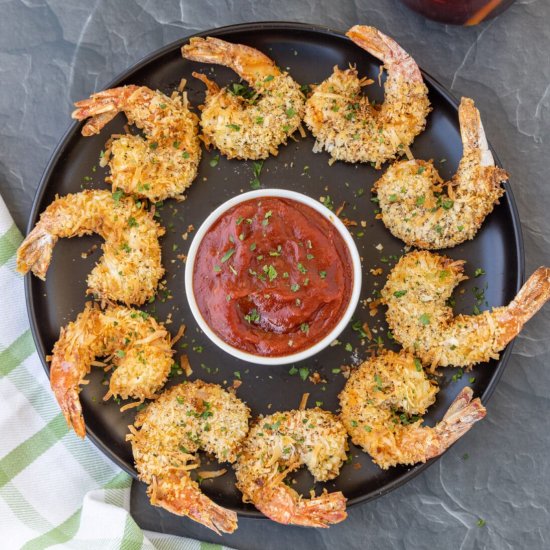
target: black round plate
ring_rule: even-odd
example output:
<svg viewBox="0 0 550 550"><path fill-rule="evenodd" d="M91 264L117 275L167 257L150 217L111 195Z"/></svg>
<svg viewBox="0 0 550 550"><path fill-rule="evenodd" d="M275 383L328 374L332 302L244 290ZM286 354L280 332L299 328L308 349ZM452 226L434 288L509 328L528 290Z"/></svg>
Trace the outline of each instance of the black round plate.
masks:
<svg viewBox="0 0 550 550"><path fill-rule="evenodd" d="M332 370L367 357L369 342L362 346L358 333L348 327L337 345L296 366L267 367L240 362L218 349L199 331L188 308L184 290L184 266L178 255L185 254L192 238L181 238L191 224L197 228L209 213L221 203L249 188L253 173L252 162L228 161L215 151L204 152L199 173L184 202L167 201L159 211L167 233L162 242L169 298L163 294L146 308L163 320L172 315L171 333L175 333L182 322L188 326L185 338L178 345L178 352L187 352L196 378L230 385L238 372L243 382L237 394L249 404L254 415L298 407L303 392L310 392L309 405L322 401L322 406L335 412L338 407L337 396L345 382L343 375ZM376 297L392 264L404 253L402 243L392 237L380 221L375 219L377 205L370 200L372 183L383 174L369 166L339 163L328 166L328 154L312 154L313 137L292 141L262 165L261 186L289 188L317 198L329 195L336 207L345 201L344 216L367 225L351 228L363 260L363 300ZM330 75L334 66L357 65L360 74L377 80L380 63L341 34L327 29L295 23L258 23L227 27L201 33L259 48L284 68L301 84L321 82ZM506 186L506 194L474 240L447 252L453 258L467 260L466 273L472 277L456 291L456 312L471 312L481 292L473 287L486 288L478 307L502 306L514 297L523 279L523 249L518 216L510 188ZM45 283L29 275L26 279L27 300L34 339L46 370L45 356L50 353L62 327L77 316L85 304L86 278L99 256L99 249L84 260L80 255L100 240L97 236L62 240L57 244ZM109 135L122 132L127 119L121 114L98 136L85 138L80 135L80 124L73 124L52 156L38 189L29 223L29 230L54 197L87 188L104 188L106 171L98 166L99 155ZM218 84L238 81L230 69L185 61L179 52L187 37L147 57L108 85L140 84L169 93L186 77L190 102L196 107L203 102L204 86L191 76L192 71L212 72ZM119 412L119 404L103 401L102 369L94 369L80 395L90 439L120 467L135 476L130 445L124 442L128 427L136 411ZM443 177L449 178L455 170L462 153L457 114L457 101L429 75L424 74L433 108L424 131L411 146L414 156L421 159L434 159ZM344 466L338 479L325 485L329 491L342 490L351 504L373 499L409 480L428 465L411 468L399 467L384 471L373 464L368 456L352 446L350 463ZM497 361L482 365L461 377L459 369L445 369L437 401L425 419L429 425L440 419L463 385L472 385L476 394L487 400L499 379L510 352L509 347ZM247 516L261 516L251 505L243 504L232 473L202 483L202 490L222 505ZM369 323L375 337L393 347L385 325L383 307L374 318L363 304L354 317ZM308 472L302 470L296 474L297 488L306 492L314 485ZM377 83L367 88L367 93L379 102L384 93ZM307 379L307 369L318 372L327 383L314 384ZM371 275L370 268L383 268L382 276ZM473 277L476 268L484 268L486 275ZM184 380L184 375L173 377L171 384Z"/></svg>

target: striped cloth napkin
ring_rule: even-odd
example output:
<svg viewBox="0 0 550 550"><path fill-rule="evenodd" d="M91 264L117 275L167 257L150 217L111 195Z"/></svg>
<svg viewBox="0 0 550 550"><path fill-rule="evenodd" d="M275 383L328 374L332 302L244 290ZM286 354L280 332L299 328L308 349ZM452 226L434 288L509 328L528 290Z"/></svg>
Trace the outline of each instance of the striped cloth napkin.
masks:
<svg viewBox="0 0 550 550"><path fill-rule="evenodd" d="M49 382L32 341L24 299L23 278L15 271L15 254L22 237L0 196L0 295L3 299L0 324L0 548L37 550L49 547L84 550L93 549L149 549L222 550L222 546L203 543L190 539L142 531L129 514L131 478L105 457L88 440L82 441L69 429L49 388Z"/></svg>

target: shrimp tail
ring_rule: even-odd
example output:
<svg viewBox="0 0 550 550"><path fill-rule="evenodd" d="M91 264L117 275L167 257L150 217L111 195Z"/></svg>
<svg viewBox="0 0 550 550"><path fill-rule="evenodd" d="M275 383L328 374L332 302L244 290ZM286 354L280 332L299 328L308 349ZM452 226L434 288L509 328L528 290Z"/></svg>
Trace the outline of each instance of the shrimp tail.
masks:
<svg viewBox="0 0 550 550"><path fill-rule="evenodd" d="M504 330L499 338L499 345L504 346L514 338L521 330L525 323L535 315L550 298L550 267L539 267L529 278L520 290L514 300L497 315L497 321Z"/></svg>
<svg viewBox="0 0 550 550"><path fill-rule="evenodd" d="M261 489L254 500L255 506L268 517L274 521L284 524L289 524L313 527L325 528L332 524L338 523L347 518L346 505L346 499L341 492L325 493L317 497L309 499L300 499L295 491L284 485L279 484L268 484Z"/></svg>
<svg viewBox="0 0 550 550"><path fill-rule="evenodd" d="M72 118L81 121L90 118L82 129L82 135L89 136L98 134L104 126L114 118L120 111L124 110L124 106L128 99L140 87L135 85L130 85L107 90L94 94L87 99L79 101L74 104L76 108L71 115Z"/></svg>
<svg viewBox="0 0 550 550"><path fill-rule="evenodd" d="M73 367L72 363L65 361L54 355L50 371L50 384L59 405L63 413L69 427L73 428L75 432L79 437L84 438L86 433L81 404L79 398L79 389L78 385L66 384L67 374Z"/></svg>
<svg viewBox="0 0 550 550"><path fill-rule="evenodd" d="M462 96L459 108L459 122L464 152L475 150L479 150L481 154L480 162L481 166L494 166L494 160L489 147L479 111L475 106L474 100Z"/></svg>
<svg viewBox="0 0 550 550"><path fill-rule="evenodd" d="M200 491L198 484L189 478L188 474L171 471L161 477L154 477L152 482L147 491L152 505L161 507L177 515L186 516L219 534L220 532L231 533L237 529L237 514L216 504Z"/></svg>
<svg viewBox="0 0 550 550"><path fill-rule="evenodd" d="M205 85L209 94L214 95L220 91L220 87L215 82L210 79L205 75L197 72L192 72L192 76L203 82Z"/></svg>
<svg viewBox="0 0 550 550"><path fill-rule="evenodd" d="M228 67L235 71L240 77L248 81L254 78L258 78L265 77L270 75L274 76L280 74L274 62L268 57L254 48L244 45L231 43L212 37L202 38L198 37L190 38L190 42L182 47L181 52L183 57L188 60L221 65Z"/></svg>
<svg viewBox="0 0 550 550"><path fill-rule="evenodd" d="M44 281L51 259L53 250L58 238L45 229L44 226L39 223L29 234L17 250L17 257L16 261L17 269L20 273L25 274L32 270L35 275Z"/></svg>
<svg viewBox="0 0 550 550"><path fill-rule="evenodd" d="M407 78L412 82L422 82L422 76L419 68L417 64L403 48L392 39L374 27L361 25L354 25L346 34L352 41L375 57L380 60L389 68L396 68L398 73Z"/></svg>
<svg viewBox="0 0 550 550"><path fill-rule="evenodd" d="M485 417L486 411L479 398L472 399L473 395L473 390L469 387L465 387L459 393L447 411L442 420L433 430L439 435L437 444L430 447L427 452L426 459L429 459L439 455L449 448L452 444L469 431L474 424Z"/></svg>

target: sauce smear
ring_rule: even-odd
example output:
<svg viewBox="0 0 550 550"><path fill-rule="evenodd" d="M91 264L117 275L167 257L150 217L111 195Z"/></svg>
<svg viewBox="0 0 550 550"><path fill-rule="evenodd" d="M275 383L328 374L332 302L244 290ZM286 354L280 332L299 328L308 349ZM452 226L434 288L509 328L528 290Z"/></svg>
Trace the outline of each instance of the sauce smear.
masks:
<svg viewBox="0 0 550 550"><path fill-rule="evenodd" d="M198 248L193 273L193 288L198 307L205 321L220 338L230 345L246 352L264 356L285 356L310 347L325 337L341 319L349 303L353 282L352 260L347 246L335 227L319 213L308 206L294 200L270 197L245 201L228 210L209 229Z"/></svg>

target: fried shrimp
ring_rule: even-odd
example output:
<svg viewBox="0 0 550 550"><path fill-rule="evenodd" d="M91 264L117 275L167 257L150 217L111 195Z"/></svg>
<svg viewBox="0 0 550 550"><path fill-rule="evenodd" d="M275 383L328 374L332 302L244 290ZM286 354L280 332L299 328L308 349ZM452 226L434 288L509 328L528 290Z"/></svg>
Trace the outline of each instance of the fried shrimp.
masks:
<svg viewBox="0 0 550 550"><path fill-rule="evenodd" d="M472 400L472 390L467 387L460 392L441 421L434 428L422 426L421 417L434 402L438 387L428 379L418 360L410 353L385 351L378 356L365 361L352 373L339 397L342 410L340 416L353 442L370 455L375 463L384 469L400 464L409 465L426 461L441 454L487 413L478 397Z"/></svg>
<svg viewBox="0 0 550 550"><path fill-rule="evenodd" d="M266 159L270 154L277 155L279 146L286 143L289 136L297 130L303 117L305 99L298 84L286 72L282 72L271 59L256 49L240 44L232 44L216 38L191 38L190 43L182 47L182 54L184 58L194 61L217 64L229 67L248 83L252 90L247 90L243 85L235 85L231 88L221 88L203 74L193 73L195 77L201 80L207 87L205 103L202 109L201 120L204 141L207 146L213 145L229 158L248 159Z"/></svg>
<svg viewBox="0 0 550 550"><path fill-rule="evenodd" d="M25 275L29 270L44 281L51 260L53 249L58 239L97 233L106 240L102 247L104 254L89 275L87 281L90 293L94 294L103 301L120 301L127 305L142 304L155 294L158 283L164 272L161 262L161 250L158 238L164 234L164 229L155 222L151 213L136 205L133 199L115 196L105 190L89 190L55 199L42 214L39 221L17 250L17 270Z"/></svg>
<svg viewBox="0 0 550 550"><path fill-rule="evenodd" d="M84 311L80 313L75 321L62 328L59 339L54 346L50 370L50 384L69 426L81 437L85 437L85 427L79 395L80 385L85 383L84 379L94 365L96 357L108 357L105 367L113 366L116 368L110 379L109 390L104 399L108 399L112 396L124 399L135 398L141 402L145 399L152 399L156 397L156 392L165 384L173 362L170 335L164 326L144 312L119 306L112 306L103 311L88 303Z"/></svg>
<svg viewBox="0 0 550 550"><path fill-rule="evenodd" d="M430 365L433 371L437 366L458 366L467 367L499 357L499 353L521 330L523 326L550 298L550 268L542 267L535 271L509 305L495 308L477 315L453 315L453 311L446 303L456 285L467 278L463 273L464 261L458 261L426 251L416 251L403 256L391 271L382 293L382 298L387 306L387 321L396 340L408 351L417 355L425 365Z"/></svg>
<svg viewBox="0 0 550 550"><path fill-rule="evenodd" d="M200 462L196 454L200 448L212 454L221 462L235 462L240 444L248 432L249 410L243 402L234 395L217 385L196 380L175 386L166 391L154 402L150 403L146 409L139 412L127 438L131 443L134 457L140 479L149 485L148 494L153 505L162 507L175 514L186 516L217 532L233 532L237 527L237 514L219 506L202 493L197 482L191 479L189 470L196 468Z"/></svg>
<svg viewBox="0 0 550 550"><path fill-rule="evenodd" d="M479 113L471 99L463 98L458 109L463 147L463 156L453 180L444 183L431 161L427 162L415 160L397 162L391 166L375 184L373 190L377 192L383 221L392 234L411 246L429 249L438 249L452 247L474 237L484 220L504 193L501 183L507 179L506 171L494 166L494 160L488 146Z"/></svg>
<svg viewBox="0 0 550 550"><path fill-rule="evenodd" d="M405 153L416 136L423 131L430 106L427 95L428 91L417 64L396 42L373 27L363 26L354 26L346 34L355 43L383 62L388 74L385 86L385 98L383 104L375 106L362 93L362 88L371 82L364 78L359 78L356 68L341 70L336 66L332 75L316 87L306 103L306 112L304 120L316 139L313 152L328 151L333 159L349 162L370 162L377 168L386 161Z"/></svg>
<svg viewBox="0 0 550 550"><path fill-rule="evenodd" d="M144 136L128 134L114 136L109 140L101 165L109 165L112 174L107 179L114 189L122 189L127 193L145 197L155 202L172 197L180 198L196 177L201 154L200 143L198 137L198 117L189 110L186 94L174 92L171 97L143 86L130 85L95 93L90 98L75 103L76 109L72 114L73 118L81 121L90 118L83 127L82 134L88 136L98 134L104 126L120 112L125 112L129 123L143 131Z"/></svg>
<svg viewBox="0 0 550 550"><path fill-rule="evenodd" d="M238 487L244 495L242 500L252 502L255 507L271 519L280 523L316 527L324 527L343 521L347 516L345 509L346 499L341 492L327 493L308 499L303 499L291 488L283 483L287 474L305 465L317 481L325 481L333 479L337 476L343 463L346 459L347 437L344 427L332 413L316 408L281 412L258 419L251 429L235 467Z"/></svg>

